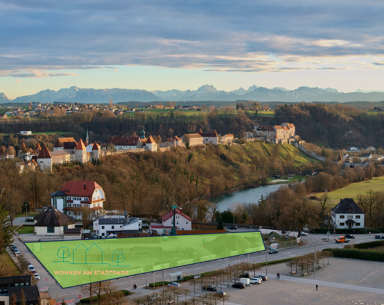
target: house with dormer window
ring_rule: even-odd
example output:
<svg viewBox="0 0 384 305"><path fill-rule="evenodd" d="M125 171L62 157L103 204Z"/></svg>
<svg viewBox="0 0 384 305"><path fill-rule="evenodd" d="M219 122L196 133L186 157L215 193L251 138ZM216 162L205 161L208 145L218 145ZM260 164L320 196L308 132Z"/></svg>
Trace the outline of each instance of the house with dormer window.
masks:
<svg viewBox="0 0 384 305"><path fill-rule="evenodd" d="M364 219L365 213L361 209L354 201L353 199L349 198L340 199L340 201L332 210L331 208L332 214L332 223L336 229L355 229L364 228Z"/></svg>

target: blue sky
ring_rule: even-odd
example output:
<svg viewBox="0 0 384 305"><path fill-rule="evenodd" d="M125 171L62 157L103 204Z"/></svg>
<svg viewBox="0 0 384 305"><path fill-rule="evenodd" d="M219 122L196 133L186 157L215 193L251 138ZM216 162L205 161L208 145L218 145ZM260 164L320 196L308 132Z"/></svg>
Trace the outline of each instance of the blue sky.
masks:
<svg viewBox="0 0 384 305"><path fill-rule="evenodd" d="M138 1L116 0L103 1L71 0L62 1L48 0L0 0L0 91L12 98L46 89L56 90L74 85L86 88L125 88L155 90L182 89L195 89L204 84L211 84L222 90L232 90L242 87L247 88L252 85L292 89L302 86L332 87L345 92L358 90L383 90L384 46L384 1L327 0L319 1L286 0L254 1L202 1L142 0Z"/></svg>

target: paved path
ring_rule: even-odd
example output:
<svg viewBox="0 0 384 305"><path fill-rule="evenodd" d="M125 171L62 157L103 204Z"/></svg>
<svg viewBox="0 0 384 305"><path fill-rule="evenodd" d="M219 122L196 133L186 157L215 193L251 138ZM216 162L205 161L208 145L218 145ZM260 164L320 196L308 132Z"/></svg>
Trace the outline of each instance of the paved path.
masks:
<svg viewBox="0 0 384 305"><path fill-rule="evenodd" d="M321 286L351 290L365 292L380 294L384 295L384 289L373 288L364 286L360 286L345 284L330 282L322 281L314 279L300 278L288 276L282 276L281 274L281 280L283 280L307 284L312 284L313 286L318 285L319 285L319 290L321 290Z"/></svg>

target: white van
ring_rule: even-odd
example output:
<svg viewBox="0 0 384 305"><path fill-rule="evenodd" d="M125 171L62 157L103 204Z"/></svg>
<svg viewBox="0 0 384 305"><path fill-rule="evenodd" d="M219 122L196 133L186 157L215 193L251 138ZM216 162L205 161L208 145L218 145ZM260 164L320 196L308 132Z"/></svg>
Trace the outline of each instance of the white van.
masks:
<svg viewBox="0 0 384 305"><path fill-rule="evenodd" d="M246 286L250 286L250 279L248 278L241 278L240 277L239 282L244 284Z"/></svg>

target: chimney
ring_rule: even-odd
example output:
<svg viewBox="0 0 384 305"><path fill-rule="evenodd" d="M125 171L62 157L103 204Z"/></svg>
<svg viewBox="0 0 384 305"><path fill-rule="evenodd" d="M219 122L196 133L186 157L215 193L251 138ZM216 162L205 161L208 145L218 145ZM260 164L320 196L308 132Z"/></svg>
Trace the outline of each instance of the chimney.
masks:
<svg viewBox="0 0 384 305"><path fill-rule="evenodd" d="M182 208L179 209L182 214Z"/></svg>
<svg viewBox="0 0 384 305"><path fill-rule="evenodd" d="M84 183L84 189L86 189L86 183Z"/></svg>

